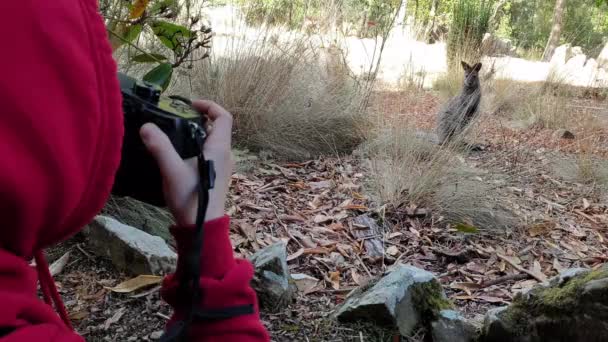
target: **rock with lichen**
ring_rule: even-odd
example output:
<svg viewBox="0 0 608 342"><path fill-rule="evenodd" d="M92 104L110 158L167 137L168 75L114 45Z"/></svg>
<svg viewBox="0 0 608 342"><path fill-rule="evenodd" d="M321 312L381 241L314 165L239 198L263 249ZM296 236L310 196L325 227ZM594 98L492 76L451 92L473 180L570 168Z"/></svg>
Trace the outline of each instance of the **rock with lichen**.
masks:
<svg viewBox="0 0 608 342"><path fill-rule="evenodd" d="M478 328L473 323L462 316L459 312L452 310L442 310L435 321L431 325L432 342L472 342L477 340Z"/></svg>
<svg viewBox="0 0 608 342"><path fill-rule="evenodd" d="M294 282L291 277L287 263L286 243L280 242L259 251L252 255L250 259L255 268L255 272L251 284L258 295L260 306L269 311L276 311L282 309L292 302L296 291L296 287Z"/></svg>
<svg viewBox="0 0 608 342"><path fill-rule="evenodd" d="M404 337L411 335L417 327L426 327L437 318L441 310L453 307L446 297L438 280L430 273L412 266L398 264L393 270L378 281L352 295L342 306L337 309L335 316L341 322L372 322L378 325L396 327Z"/></svg>
<svg viewBox="0 0 608 342"><path fill-rule="evenodd" d="M483 329L481 341L527 342L544 341L556 341L583 342L606 341L608 337L608 264L596 270L576 269L568 270L544 284L539 285L526 292L517 295L510 306L490 311L486 316Z"/></svg>

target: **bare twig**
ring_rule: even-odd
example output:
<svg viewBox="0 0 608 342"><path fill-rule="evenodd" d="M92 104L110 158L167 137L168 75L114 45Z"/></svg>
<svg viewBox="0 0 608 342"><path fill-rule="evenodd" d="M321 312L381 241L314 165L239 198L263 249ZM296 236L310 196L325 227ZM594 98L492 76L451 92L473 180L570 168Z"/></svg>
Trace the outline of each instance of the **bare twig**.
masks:
<svg viewBox="0 0 608 342"><path fill-rule="evenodd" d="M546 281L546 279L544 279L535 273L528 270L516 264L509 258L498 253L496 255L501 259L506 262L510 264L513 268L517 269L518 271L526 273L531 276L535 279L542 283Z"/></svg>
<svg viewBox="0 0 608 342"><path fill-rule="evenodd" d="M531 275L527 273L516 273L518 274L505 275L507 276L500 277L496 279L487 281L484 281L480 284L481 288L484 288L512 281L515 281L528 279L532 276Z"/></svg>

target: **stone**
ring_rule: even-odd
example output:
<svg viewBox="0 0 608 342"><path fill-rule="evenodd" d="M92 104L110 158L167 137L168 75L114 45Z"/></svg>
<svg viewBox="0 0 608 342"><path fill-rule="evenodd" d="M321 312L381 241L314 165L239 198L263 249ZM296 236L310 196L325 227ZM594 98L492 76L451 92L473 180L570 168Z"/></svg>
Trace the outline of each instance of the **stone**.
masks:
<svg viewBox="0 0 608 342"><path fill-rule="evenodd" d="M552 57L550 61L550 64L552 68L559 68L564 66L570 57L569 52L571 48L570 44L565 44L556 48Z"/></svg>
<svg viewBox="0 0 608 342"><path fill-rule="evenodd" d="M477 335L477 327L464 318L459 312L452 310L443 310L439 312L438 319L431 324L432 342L471 342L476 341Z"/></svg>
<svg viewBox="0 0 608 342"><path fill-rule="evenodd" d="M286 243L282 242L270 246L255 253L250 259L255 269L254 277L251 284L258 295L260 306L268 310L273 311L279 310L293 301L296 290L296 287L290 275L287 263L287 256Z"/></svg>
<svg viewBox="0 0 608 342"><path fill-rule="evenodd" d="M448 309L453 306L447 299L439 282L431 273L408 265L399 264L394 266L390 272L374 284L370 283L367 288L362 288L352 295L336 310L335 315L340 322L372 322L378 325L396 327L403 336L409 336L417 326L429 326L431 321L435 320L442 309Z"/></svg>
<svg viewBox="0 0 608 342"><path fill-rule="evenodd" d="M152 340L159 340L162 336L164 332L163 330L159 330L159 331L152 332L149 336L149 339Z"/></svg>
<svg viewBox="0 0 608 342"><path fill-rule="evenodd" d="M481 341L525 341L570 341L574 342L595 341L604 341L608 333L608 264L594 270L578 269L567 270L545 283L537 285L528 291L517 294L510 306L488 312L484 321Z"/></svg>
<svg viewBox="0 0 608 342"><path fill-rule="evenodd" d="M553 134L553 139L556 140L566 139L569 140L575 139L575 135L570 131L565 129L557 129Z"/></svg>
<svg viewBox="0 0 608 342"><path fill-rule="evenodd" d="M494 57L502 57L506 56L513 57L519 57L513 44L511 40L497 37L489 33L486 33L483 38L481 48L482 53L487 56Z"/></svg>
<svg viewBox="0 0 608 342"><path fill-rule="evenodd" d="M168 228L175 223L170 212L163 208L159 208L143 202L127 197L117 197L115 196L110 198L102 211L102 215L111 217L124 224L134 227L155 236L159 236L169 243L173 238Z"/></svg>
<svg viewBox="0 0 608 342"><path fill-rule="evenodd" d="M119 270L134 274L155 274L160 275L174 272L177 262L177 255L161 237L154 236L135 228L121 223L111 217L97 216L83 231L89 245L95 254L110 259Z"/></svg>
<svg viewBox="0 0 608 342"><path fill-rule="evenodd" d="M587 56L583 54L579 55L576 55L571 58L566 62L565 66L566 70L568 70L574 76L575 73L577 73L581 72L585 65L587 61Z"/></svg>

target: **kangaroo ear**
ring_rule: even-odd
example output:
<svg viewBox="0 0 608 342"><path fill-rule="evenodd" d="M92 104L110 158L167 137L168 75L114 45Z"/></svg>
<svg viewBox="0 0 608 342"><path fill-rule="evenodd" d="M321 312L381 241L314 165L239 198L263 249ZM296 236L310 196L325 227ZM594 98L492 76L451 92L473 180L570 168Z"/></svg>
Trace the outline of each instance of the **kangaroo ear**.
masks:
<svg viewBox="0 0 608 342"><path fill-rule="evenodd" d="M482 67L482 63L478 63L474 65L473 69L478 72L480 71Z"/></svg>
<svg viewBox="0 0 608 342"><path fill-rule="evenodd" d="M470 72L472 68L471 67L470 65L463 61L461 61L461 64L463 68L465 71L466 72Z"/></svg>

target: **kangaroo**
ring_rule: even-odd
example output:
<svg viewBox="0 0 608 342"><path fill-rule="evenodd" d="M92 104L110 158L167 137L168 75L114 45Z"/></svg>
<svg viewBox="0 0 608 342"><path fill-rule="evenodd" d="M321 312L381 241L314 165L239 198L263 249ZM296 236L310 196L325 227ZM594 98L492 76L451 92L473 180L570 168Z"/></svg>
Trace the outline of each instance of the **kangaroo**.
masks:
<svg viewBox="0 0 608 342"><path fill-rule="evenodd" d="M450 99L447 104L438 114L438 122L437 133L440 144L448 142L454 137L462 133L470 122L476 116L481 98L481 93L479 77L479 72L482 67L482 63L477 63L472 67L463 60L461 63L465 73L463 88L459 95Z"/></svg>

